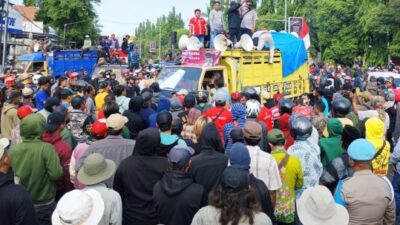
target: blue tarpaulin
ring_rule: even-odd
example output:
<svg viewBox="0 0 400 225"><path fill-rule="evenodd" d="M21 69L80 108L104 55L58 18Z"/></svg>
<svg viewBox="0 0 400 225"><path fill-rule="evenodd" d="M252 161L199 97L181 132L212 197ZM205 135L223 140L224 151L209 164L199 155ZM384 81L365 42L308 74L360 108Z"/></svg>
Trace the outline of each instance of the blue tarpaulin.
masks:
<svg viewBox="0 0 400 225"><path fill-rule="evenodd" d="M34 52L36 53L24 54L22 55L17 58L17 61L26 61L41 62L46 61L46 59L42 52Z"/></svg>
<svg viewBox="0 0 400 225"><path fill-rule="evenodd" d="M283 65L283 77L286 77L294 72L304 64L307 60L307 54L303 40L292 35L293 34L285 33L272 32L272 36L274 41L275 49L279 49L281 53L282 57ZM266 46L268 49L268 44Z"/></svg>

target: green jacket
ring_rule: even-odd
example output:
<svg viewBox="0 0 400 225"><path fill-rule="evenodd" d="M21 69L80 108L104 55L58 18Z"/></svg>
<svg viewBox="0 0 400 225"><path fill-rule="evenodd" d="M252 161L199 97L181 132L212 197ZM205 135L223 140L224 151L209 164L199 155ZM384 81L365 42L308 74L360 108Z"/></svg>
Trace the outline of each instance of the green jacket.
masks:
<svg viewBox="0 0 400 225"><path fill-rule="evenodd" d="M329 138L321 138L319 142L319 145L321 149L321 158L324 168L335 158L343 154L343 151L341 141L341 135L343 131L343 126L339 119L334 118L327 120L327 129L329 134Z"/></svg>
<svg viewBox="0 0 400 225"><path fill-rule="evenodd" d="M75 137L74 137L72 133L69 129L65 128L61 133L61 136L63 140L64 141L70 145L71 149L75 149L75 148L77 145L77 141Z"/></svg>
<svg viewBox="0 0 400 225"><path fill-rule="evenodd" d="M21 135L23 142L14 146L9 150L11 158L11 165L15 176L19 178L19 184L23 185L26 188L35 204L42 204L50 202L55 197L56 191L56 181L61 178L63 172L61 167L59 158L56 151L52 145L41 141L41 137L45 127L45 122L43 116L37 114L33 114L25 118L21 121L20 128Z"/></svg>

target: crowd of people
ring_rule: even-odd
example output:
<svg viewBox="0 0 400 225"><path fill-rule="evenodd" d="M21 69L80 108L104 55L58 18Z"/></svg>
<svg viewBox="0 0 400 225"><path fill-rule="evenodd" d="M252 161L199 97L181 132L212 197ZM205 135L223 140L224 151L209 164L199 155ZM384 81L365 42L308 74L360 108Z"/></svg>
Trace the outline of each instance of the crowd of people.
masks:
<svg viewBox="0 0 400 225"><path fill-rule="evenodd" d="M368 82L364 83L364 73L358 70L347 71L340 67L317 65L312 67L314 89L312 93L304 93L295 102L280 93L259 92L251 87L229 94L218 77L208 86L208 90L190 94L185 88L166 97L157 83L158 71L154 69L148 74L143 70L124 71L125 84L120 84L110 70L101 72L92 79L77 73L71 73L56 80L42 76L35 83L29 75L22 76L15 82L8 83L1 93L5 97L1 112L0 167L0 216L3 224L150 224L198 225L215 224L305 224L394 224L400 211L396 204L400 203L399 179L400 175L400 91L394 87L392 78L379 82L380 78L369 77ZM12 75L6 73L4 79Z"/></svg>

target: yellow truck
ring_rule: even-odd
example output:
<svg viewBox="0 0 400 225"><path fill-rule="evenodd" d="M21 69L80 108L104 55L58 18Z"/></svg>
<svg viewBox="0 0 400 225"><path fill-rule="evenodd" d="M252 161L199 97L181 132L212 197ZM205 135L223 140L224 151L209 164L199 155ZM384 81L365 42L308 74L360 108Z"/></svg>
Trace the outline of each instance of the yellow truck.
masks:
<svg viewBox="0 0 400 225"><path fill-rule="evenodd" d="M211 50L199 50L205 52L201 53L193 50L182 54L198 57L190 63L183 62L182 65L165 66L159 75L158 80L161 89L167 97L172 91L178 91L183 88L193 93L205 90L215 72L220 74L224 81L225 87L230 93L243 90L247 87L253 87L260 92L264 90L268 92L273 96L277 92L283 93L287 98L295 98L304 93L310 92L309 69L306 52L303 43L298 41L301 51L293 45L293 50L288 46L284 46L282 52L275 41L276 50L274 51L273 63L269 62L270 51L246 51L239 49L229 50L218 53L218 59L211 63L209 58L211 54L216 53ZM301 58L297 53L302 51ZM202 60L203 55L209 56Z"/></svg>

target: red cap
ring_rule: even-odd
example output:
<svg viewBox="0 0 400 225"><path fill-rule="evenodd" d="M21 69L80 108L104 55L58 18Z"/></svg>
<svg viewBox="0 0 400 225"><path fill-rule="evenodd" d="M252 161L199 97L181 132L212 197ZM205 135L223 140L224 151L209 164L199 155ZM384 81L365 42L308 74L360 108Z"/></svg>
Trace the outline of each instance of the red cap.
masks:
<svg viewBox="0 0 400 225"><path fill-rule="evenodd" d="M93 123L91 131L94 135L98 136L102 136L103 137L107 135L107 131L106 120L104 119L98 119Z"/></svg>
<svg viewBox="0 0 400 225"><path fill-rule="evenodd" d="M5 78L5 83L7 87L10 87L15 85L15 80L16 80L15 76L7 76L9 77Z"/></svg>
<svg viewBox="0 0 400 225"><path fill-rule="evenodd" d="M241 96L240 92L235 92L231 94L231 99L235 101L236 101L240 100L242 96Z"/></svg>
<svg viewBox="0 0 400 225"><path fill-rule="evenodd" d="M284 95L280 93L276 93L273 97L276 102L279 102L284 96Z"/></svg>
<svg viewBox="0 0 400 225"><path fill-rule="evenodd" d="M17 114L20 119L22 119L29 115L33 113L33 109L28 105L24 105L24 106L19 107L17 111Z"/></svg>

